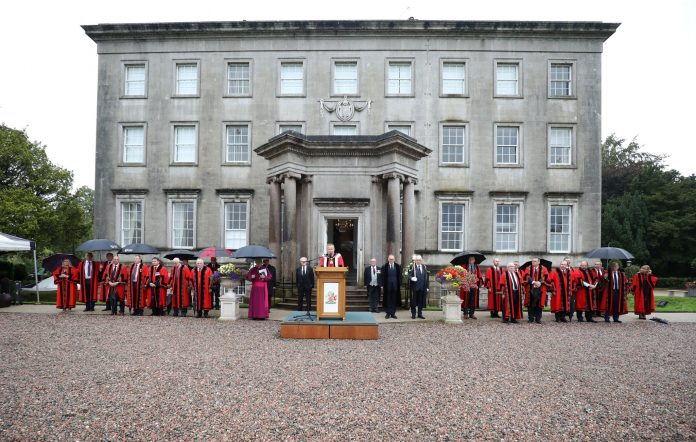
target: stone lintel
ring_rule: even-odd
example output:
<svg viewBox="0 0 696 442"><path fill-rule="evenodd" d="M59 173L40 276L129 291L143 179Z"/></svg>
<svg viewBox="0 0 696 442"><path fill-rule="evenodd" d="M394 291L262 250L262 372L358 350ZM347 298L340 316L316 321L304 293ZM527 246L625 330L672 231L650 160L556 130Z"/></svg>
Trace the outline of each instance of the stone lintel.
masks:
<svg viewBox="0 0 696 442"><path fill-rule="evenodd" d="M319 207L365 207L369 206L370 200L369 198L314 198L313 203Z"/></svg>
<svg viewBox="0 0 696 442"><path fill-rule="evenodd" d="M149 193L149 189L111 189L113 195L117 196L120 195L145 195Z"/></svg>

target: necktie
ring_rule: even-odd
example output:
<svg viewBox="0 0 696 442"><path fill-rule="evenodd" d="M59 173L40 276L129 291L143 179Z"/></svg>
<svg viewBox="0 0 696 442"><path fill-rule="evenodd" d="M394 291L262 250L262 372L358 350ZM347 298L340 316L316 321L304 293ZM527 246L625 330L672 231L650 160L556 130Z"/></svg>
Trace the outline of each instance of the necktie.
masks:
<svg viewBox="0 0 696 442"><path fill-rule="evenodd" d="M422 275L422 269L420 265L418 267L418 274L421 275Z"/></svg>
<svg viewBox="0 0 696 442"><path fill-rule="evenodd" d="M85 271L85 275L86 279L90 279L91 275L91 272L90 261L88 261L86 262Z"/></svg>
<svg viewBox="0 0 696 442"><path fill-rule="evenodd" d="M618 289L619 287L618 276L618 272L614 272L614 289Z"/></svg>
<svg viewBox="0 0 696 442"><path fill-rule="evenodd" d="M132 277L133 282L137 282L139 269L139 264L136 264L135 269L135 271L133 273L133 279Z"/></svg>
<svg viewBox="0 0 696 442"><path fill-rule="evenodd" d="M515 273L510 272L510 277L512 281L512 285L513 291L517 291L517 283L516 278L514 274Z"/></svg>
<svg viewBox="0 0 696 442"><path fill-rule="evenodd" d="M118 272L117 273L118 267L119 266L114 266L113 269L111 279L114 283L117 278Z"/></svg>
<svg viewBox="0 0 696 442"><path fill-rule="evenodd" d="M302 268L302 272L303 276L306 275L306 266L303 266Z"/></svg>

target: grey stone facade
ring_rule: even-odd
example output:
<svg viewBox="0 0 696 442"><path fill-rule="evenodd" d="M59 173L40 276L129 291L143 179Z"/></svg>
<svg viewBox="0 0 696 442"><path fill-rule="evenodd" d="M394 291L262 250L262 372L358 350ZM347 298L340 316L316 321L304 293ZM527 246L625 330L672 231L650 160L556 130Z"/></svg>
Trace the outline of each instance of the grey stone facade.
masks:
<svg viewBox="0 0 696 442"><path fill-rule="evenodd" d="M595 22L480 22L412 21L146 23L83 26L99 52L96 157L95 235L121 241L137 239L164 249L247 243L270 244L281 256L285 275L298 255L318 256L340 228L352 235L344 244L354 267L360 268L374 255L381 263L392 250L402 262L414 251L435 265L448 261L458 249L477 250L505 261L539 255L556 262L565 255L580 256L600 244L601 173L600 138L602 45L619 24ZM286 127L307 135L289 133L276 137ZM410 136L386 133L392 130L408 131ZM354 130L355 137L331 135Z"/></svg>

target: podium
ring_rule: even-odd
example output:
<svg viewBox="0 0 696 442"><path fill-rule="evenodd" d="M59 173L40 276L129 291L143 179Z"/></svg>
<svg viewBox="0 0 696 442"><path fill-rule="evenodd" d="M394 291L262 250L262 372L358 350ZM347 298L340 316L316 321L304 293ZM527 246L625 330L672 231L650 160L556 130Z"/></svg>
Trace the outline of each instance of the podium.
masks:
<svg viewBox="0 0 696 442"><path fill-rule="evenodd" d="M345 320L346 315L345 310L345 300L346 296L345 285L345 277L348 271L347 267L316 267L315 272L317 279L316 285L317 301L317 317L319 320L324 319L338 319Z"/></svg>

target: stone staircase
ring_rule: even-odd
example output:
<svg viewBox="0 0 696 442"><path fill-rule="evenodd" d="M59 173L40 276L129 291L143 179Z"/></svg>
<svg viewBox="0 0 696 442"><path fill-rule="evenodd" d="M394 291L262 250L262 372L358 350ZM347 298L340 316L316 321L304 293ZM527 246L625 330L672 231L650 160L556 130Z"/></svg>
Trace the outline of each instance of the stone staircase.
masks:
<svg viewBox="0 0 696 442"><path fill-rule="evenodd" d="M369 311L369 303L366 289L355 286L346 285L346 311ZM280 299L276 301L276 307L283 309L293 310L297 309L297 297L296 293L292 293L292 295L288 294L284 299ZM316 311L316 290L314 290L312 294L312 309Z"/></svg>

